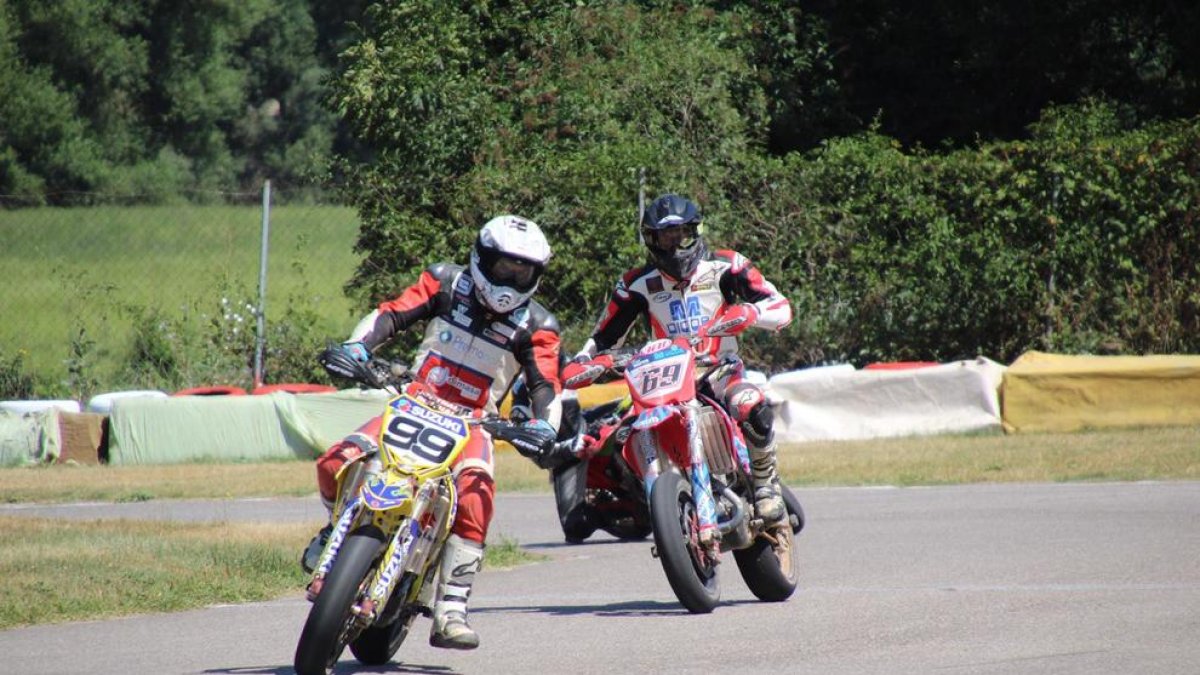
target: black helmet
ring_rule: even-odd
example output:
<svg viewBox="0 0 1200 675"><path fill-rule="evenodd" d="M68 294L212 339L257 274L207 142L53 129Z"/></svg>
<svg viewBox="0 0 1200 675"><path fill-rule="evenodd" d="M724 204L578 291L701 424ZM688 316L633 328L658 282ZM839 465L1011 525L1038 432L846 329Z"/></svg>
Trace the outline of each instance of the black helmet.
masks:
<svg viewBox="0 0 1200 675"><path fill-rule="evenodd" d="M652 262L661 271L678 280L686 279L694 272L700 261L706 257L708 252L701 233L702 217L700 210L691 200L675 194L666 194L655 200L643 214L640 233L642 241L648 248Z"/></svg>

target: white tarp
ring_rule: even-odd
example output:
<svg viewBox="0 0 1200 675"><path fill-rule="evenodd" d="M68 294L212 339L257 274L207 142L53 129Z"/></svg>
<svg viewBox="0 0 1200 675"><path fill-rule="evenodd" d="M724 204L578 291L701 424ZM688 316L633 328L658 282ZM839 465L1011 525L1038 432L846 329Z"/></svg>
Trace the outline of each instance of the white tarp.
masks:
<svg viewBox="0 0 1200 675"><path fill-rule="evenodd" d="M775 430L780 442L791 443L820 440L846 440L1002 429L998 390L1006 367L983 357L969 361L960 361L926 367L895 370L856 370L847 365L808 369L779 374L769 379L768 396L779 403Z"/></svg>
<svg viewBox="0 0 1200 675"><path fill-rule="evenodd" d="M0 466L10 466L53 462L59 457L61 446L59 423L60 408L54 406L30 412L21 413L0 409Z"/></svg>

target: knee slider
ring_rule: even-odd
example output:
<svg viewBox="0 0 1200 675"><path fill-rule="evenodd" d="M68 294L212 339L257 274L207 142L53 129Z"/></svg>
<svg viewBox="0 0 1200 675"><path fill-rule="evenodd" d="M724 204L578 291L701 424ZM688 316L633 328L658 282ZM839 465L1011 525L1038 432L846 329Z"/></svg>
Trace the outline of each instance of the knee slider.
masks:
<svg viewBox="0 0 1200 675"><path fill-rule="evenodd" d="M747 418L742 424L742 429L750 442L758 447L764 447L770 443L773 438L774 411L765 400L752 408Z"/></svg>

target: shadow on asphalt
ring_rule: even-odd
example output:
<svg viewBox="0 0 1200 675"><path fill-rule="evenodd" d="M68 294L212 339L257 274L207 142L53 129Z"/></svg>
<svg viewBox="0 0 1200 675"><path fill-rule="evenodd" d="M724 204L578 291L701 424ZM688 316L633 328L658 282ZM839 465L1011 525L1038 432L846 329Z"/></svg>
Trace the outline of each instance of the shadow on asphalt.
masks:
<svg viewBox="0 0 1200 675"><path fill-rule="evenodd" d="M635 544L647 544L648 540L590 539L582 543L574 544L564 542L559 542L521 543L521 548L532 550L548 550L571 549L581 550L596 546L620 545Z"/></svg>
<svg viewBox="0 0 1200 675"><path fill-rule="evenodd" d="M436 675L443 675L456 672L453 668L443 665L408 664L394 661L376 666L370 666L359 663L350 658L343 657L333 670L334 675L340 674L345 675L371 673L412 673ZM285 666L251 666L239 668L213 669L208 669L201 672L217 675L294 675L295 671L291 665Z"/></svg>
<svg viewBox="0 0 1200 675"><path fill-rule="evenodd" d="M592 615L591 616L620 618L689 615L688 611L677 602L645 601L629 601L629 602L589 605L504 606L492 606L471 609L471 613L538 613L559 616ZM733 606L745 604L760 604L756 601L746 600L723 601L718 606Z"/></svg>

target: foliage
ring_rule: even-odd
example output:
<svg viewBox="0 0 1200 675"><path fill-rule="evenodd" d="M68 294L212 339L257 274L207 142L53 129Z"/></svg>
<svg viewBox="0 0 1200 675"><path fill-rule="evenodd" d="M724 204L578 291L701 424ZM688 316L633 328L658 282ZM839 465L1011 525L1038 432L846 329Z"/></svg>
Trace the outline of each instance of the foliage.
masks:
<svg viewBox="0 0 1200 675"><path fill-rule="evenodd" d="M844 111L858 122L832 130L838 135L852 132L881 115L882 132L907 144L939 145L946 141L964 147L978 140L1021 138L1046 107L1078 102L1086 98L1115 98L1129 104L1140 120L1187 116L1200 109L1200 50L1194 37L1200 22L1200 6L1188 0L1133 3L1122 0L1062 0L1050 3L1033 0L967 0L910 2L892 0L824 1L807 5L824 19L825 34Z"/></svg>
<svg viewBox="0 0 1200 675"><path fill-rule="evenodd" d="M366 3L307 0L192 3L0 0L0 194L6 205L143 200L166 203L210 189L271 179L295 185L335 174L362 221L356 248L364 260L346 287L364 302L390 296L435 259L464 263L478 225L499 212L517 212L543 223L557 252L541 291L574 342L582 339L619 273L643 259L632 229L641 168L649 194L681 190L704 205L711 243L745 252L793 301L797 320L780 336L750 335L747 353L768 370L839 360L948 359L984 354L1004 361L1030 348L1131 353L1198 350L1197 124L1200 84L1196 5L1175 0L1138 5L1112 0L929 3L618 0L585 3L545 0ZM247 345L216 326L182 328L182 317L212 313L216 297L187 298L174 308L136 297L89 305L94 312L40 339L70 342L52 357L69 368L61 387L78 393L113 379L100 365L120 351L128 381L170 383L196 376L245 377ZM267 343L280 374L312 375L305 353L331 334L326 300L306 289L288 297L286 324ZM33 259L69 281L72 264L40 261L37 230L17 221L2 257L19 278ZM11 309L34 313L78 300L69 289L51 303L13 296ZM139 324L126 345L110 346L118 319ZM169 268L181 258L158 251L136 262ZM313 191L293 189L289 199L311 199Z"/></svg>
<svg viewBox="0 0 1200 675"><path fill-rule="evenodd" d="M713 244L743 251L793 300L797 319L780 337L761 335L746 340L749 358L771 371L831 361L948 360L984 355L1007 362L1029 348L1138 353L1197 349L1197 245L1190 227L1196 207L1197 120L1141 124L1130 106L1100 101L1048 109L1024 139L933 151L906 147L876 126L860 134L827 140L816 150L774 157L763 150L770 123L763 91L747 62L751 21L703 8L655 10L615 3L526 13L519 32L498 16L479 17L442 3L408 2L375 17L378 31L348 51L348 76L336 93L343 113L380 150L377 162L350 167L364 224L358 247L366 256L351 287L374 299L391 293L421 266L439 257L462 261L476 226L492 212L516 211L542 222L560 255L545 278L543 296L567 326L577 327L595 316L615 277L643 255L631 234L635 168L646 166L650 192L683 190L705 206Z"/></svg>
<svg viewBox="0 0 1200 675"><path fill-rule="evenodd" d="M233 185L258 186L265 176L283 184L298 184L324 172L334 135L335 119L321 104L322 82L328 72L316 59L316 33L308 1L220 0L204 3L145 2L128 3L117 0L65 0L53 3L7 0L0 4L0 85L6 93L0 105L0 192L21 206L42 203L89 203L88 193L117 193L137 202L167 202L186 189L221 189Z"/></svg>
<svg viewBox="0 0 1200 675"><path fill-rule="evenodd" d="M17 400L34 398L37 386L37 380L35 375L30 372L25 362L26 353L22 350L18 350L10 356L0 351L0 399L10 399Z"/></svg>
<svg viewBox="0 0 1200 675"><path fill-rule="evenodd" d="M555 307L564 322L594 317L611 286L614 268L635 262L639 254L632 226L636 218L637 167L647 167L652 189L678 189L719 200L731 170L766 137L766 103L736 45L742 26L731 17L700 9L653 13L618 3L550 10L551 3L528 3L525 13L473 15L469 8L429 1L401 3L374 17L377 32L347 51L347 76L334 88L338 106L356 130L377 149L375 162L349 167L364 227L357 247L367 256L351 286L374 299L389 294L422 266L439 258L462 261L479 225L495 213L516 212L541 222L559 253L545 280L550 297L578 298L580 305ZM481 60L489 51L498 56L491 64Z"/></svg>
<svg viewBox="0 0 1200 675"><path fill-rule="evenodd" d="M223 290L217 307L209 308L200 303L188 303L179 316L167 316L162 310L131 305L125 308L132 320L134 337L122 371L115 380L124 386L172 391L204 383L227 384L251 388L256 346L255 335L256 307L244 289L228 283ZM315 357L324 342L338 328L323 321L315 306L300 290L291 295L279 319L267 324L264 357L265 382L324 382L327 377L316 362Z"/></svg>
<svg viewBox="0 0 1200 675"><path fill-rule="evenodd" d="M798 318L782 342L758 354L776 366L836 360L957 359L985 355L1005 362L1032 348L1066 352L1137 353L1192 352L1200 348L1200 294L1195 281L1200 270L1200 246L1193 232L1199 197L1195 188L1200 156L1200 118L1126 129L1116 106L1094 102L1081 106L1050 109L1031 130L1031 140L993 143L942 154L903 150L896 141L875 133L831 141L819 151L778 164L772 178L786 187L758 197L752 220L738 231L770 229L773 245L760 262L796 304ZM790 201L781 195L803 195L803 200Z"/></svg>

